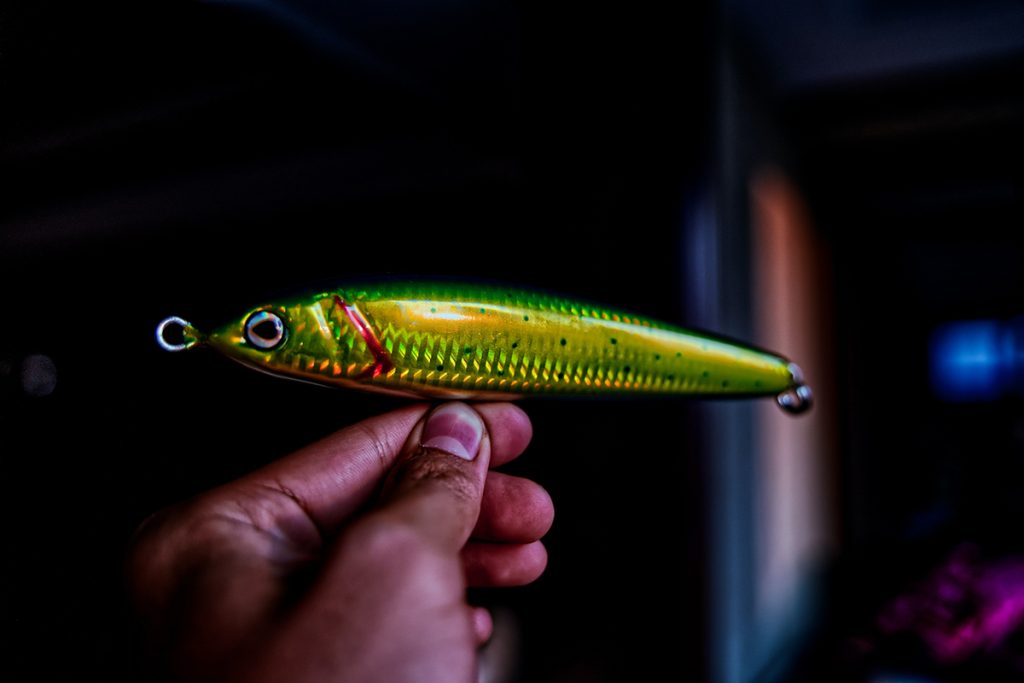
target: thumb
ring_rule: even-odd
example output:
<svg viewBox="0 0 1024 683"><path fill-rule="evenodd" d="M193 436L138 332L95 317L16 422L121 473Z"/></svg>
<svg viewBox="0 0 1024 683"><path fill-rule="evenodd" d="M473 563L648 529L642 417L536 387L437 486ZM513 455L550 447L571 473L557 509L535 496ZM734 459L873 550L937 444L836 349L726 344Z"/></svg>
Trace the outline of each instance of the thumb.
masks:
<svg viewBox="0 0 1024 683"><path fill-rule="evenodd" d="M356 519L339 537L311 591L300 604L286 634L274 644L275 659L283 664L287 680L307 680L331 670L334 680L377 681L471 680L476 663L472 613L465 603L465 584L459 552L476 524L490 457L490 440L481 415L463 403L446 403L433 410L413 428L385 486L377 508ZM265 680L279 680L276 669L271 676L258 659L254 665Z"/></svg>
<svg viewBox="0 0 1024 683"><path fill-rule="evenodd" d="M381 497L379 515L415 529L422 538L445 552L457 552L467 541L476 523L490 459L490 442L483 418L474 410L464 403L446 403L435 409L413 429L403 454L394 467Z"/></svg>

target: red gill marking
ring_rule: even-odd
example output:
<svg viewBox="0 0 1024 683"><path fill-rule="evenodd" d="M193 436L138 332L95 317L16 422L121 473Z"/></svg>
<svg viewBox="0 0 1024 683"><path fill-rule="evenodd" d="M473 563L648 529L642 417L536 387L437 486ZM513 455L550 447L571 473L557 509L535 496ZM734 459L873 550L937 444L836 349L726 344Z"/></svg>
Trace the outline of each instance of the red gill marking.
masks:
<svg viewBox="0 0 1024 683"><path fill-rule="evenodd" d="M336 305L341 308L350 322L361 334L375 360L373 365L355 378L357 379L372 379L391 370L394 366L387 352L383 347L367 321L356 307L348 304L336 293L333 297Z"/></svg>

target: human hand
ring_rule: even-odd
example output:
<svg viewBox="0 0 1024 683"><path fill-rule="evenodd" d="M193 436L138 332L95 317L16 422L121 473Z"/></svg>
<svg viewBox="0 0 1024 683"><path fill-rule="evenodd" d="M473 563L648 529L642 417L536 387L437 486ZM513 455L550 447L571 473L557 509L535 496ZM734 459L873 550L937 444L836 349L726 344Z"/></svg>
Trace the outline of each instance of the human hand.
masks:
<svg viewBox="0 0 1024 683"><path fill-rule="evenodd" d="M172 676L188 680L303 681L471 681L475 676L477 646L489 637L492 626L487 610L466 605L466 586L515 586L535 580L546 566L546 553L539 539L551 525L553 510L548 494L534 482L488 470L518 456L530 441L531 427L525 413L510 404L447 404L431 410L425 405L412 406L358 423L249 475L154 516L139 531L128 560L129 587L155 652L162 656Z"/></svg>

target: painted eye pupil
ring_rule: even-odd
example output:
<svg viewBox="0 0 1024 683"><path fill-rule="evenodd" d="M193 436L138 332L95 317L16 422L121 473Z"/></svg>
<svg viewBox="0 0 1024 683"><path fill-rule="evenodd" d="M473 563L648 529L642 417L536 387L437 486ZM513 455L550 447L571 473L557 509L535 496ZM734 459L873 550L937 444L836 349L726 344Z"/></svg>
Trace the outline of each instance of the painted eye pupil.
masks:
<svg viewBox="0 0 1024 683"><path fill-rule="evenodd" d="M258 348L265 349L272 349L279 345L283 342L285 334L284 324L279 316L269 311L262 311L252 315L245 324L245 332L247 341Z"/></svg>
<svg viewBox="0 0 1024 683"><path fill-rule="evenodd" d="M265 340L274 340L278 333L278 328L270 320L266 320L254 326L251 331L254 335Z"/></svg>

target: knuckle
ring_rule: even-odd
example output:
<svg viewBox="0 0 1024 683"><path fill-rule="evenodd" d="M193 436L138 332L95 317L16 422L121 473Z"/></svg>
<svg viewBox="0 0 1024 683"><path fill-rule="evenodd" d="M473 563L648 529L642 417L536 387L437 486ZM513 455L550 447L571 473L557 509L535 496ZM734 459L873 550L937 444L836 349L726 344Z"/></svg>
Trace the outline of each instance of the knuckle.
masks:
<svg viewBox="0 0 1024 683"><path fill-rule="evenodd" d="M399 466L398 479L415 484L437 484L442 486L460 502L475 502L479 497L479 486L474 475L468 472L461 462L450 456L440 455L428 450L420 450L415 452Z"/></svg>
<svg viewBox="0 0 1024 683"><path fill-rule="evenodd" d="M351 427L354 431L363 436L367 451L371 454L374 460L378 463L382 475L387 473L391 467L392 459L391 452L387 444L388 442L387 436L376 427L364 421L357 423Z"/></svg>
<svg viewBox="0 0 1024 683"><path fill-rule="evenodd" d="M128 545L125 562L129 590L141 612L149 612L163 602L174 587L182 554L194 541L191 531L194 527L193 516L188 507L176 506L156 513L142 522Z"/></svg>
<svg viewBox="0 0 1024 683"><path fill-rule="evenodd" d="M234 507L240 516L240 520L267 537L306 552L314 551L322 546L326 533L321 527L307 499L281 479L275 478L271 480L257 483L256 490L246 495L239 495L234 502Z"/></svg>
<svg viewBox="0 0 1024 683"><path fill-rule="evenodd" d="M154 514L142 523L129 543L127 554L127 566L132 582L141 587L169 582L182 573L182 567L225 552L232 546L226 540L242 537L239 531L244 525L242 512L211 509L202 498L192 502L171 507Z"/></svg>

